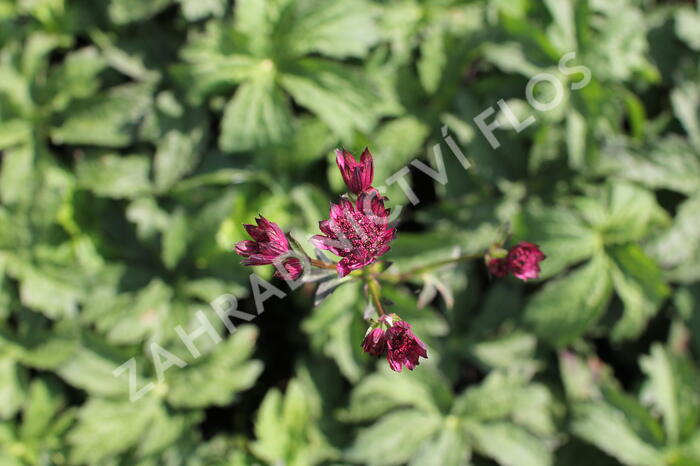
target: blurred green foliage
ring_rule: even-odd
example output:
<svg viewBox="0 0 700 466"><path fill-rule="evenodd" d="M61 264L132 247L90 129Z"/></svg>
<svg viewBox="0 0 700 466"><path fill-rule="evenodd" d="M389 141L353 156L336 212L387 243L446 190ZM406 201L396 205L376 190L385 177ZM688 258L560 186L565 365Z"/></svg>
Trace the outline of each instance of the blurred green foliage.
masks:
<svg viewBox="0 0 700 466"><path fill-rule="evenodd" d="M687 1L607 0L0 0L0 465L313 465L317 464L420 465L700 465L700 95L700 8ZM367 144L375 155L377 185L416 158L434 165L433 146L442 143L449 183L442 185L414 169L409 177L422 202L403 211L397 240L388 258L399 270L449 256L455 248L476 254L501 238L506 224L515 239L538 243L547 255L541 281L490 280L480 262L439 270L384 290L393 307L429 345L429 359L414 371L397 374L361 352L366 302L359 284L343 285L315 309L311 287L265 303L267 312L229 336L209 303L223 294L238 296L241 309L250 310L248 274L230 248L245 236L241 226L260 212L302 238L310 236L343 186L331 150L340 145L357 152ZM533 109L524 97L529 80L542 72L562 80L563 101L549 112ZM199 309L218 328L221 344L204 335L195 342L203 356L193 359L175 330L200 328ZM492 106L500 147L493 150L472 119ZM577 54L568 67L587 66L592 80L582 89L572 89L583 73L562 73L558 63L569 51ZM153 344L184 363L158 380ZM443 143L447 130L472 164L466 172ZM518 132L497 104L502 99L521 122L534 115L535 123ZM137 388L155 384L140 400L129 402L131 371ZM408 204L405 194L395 184L387 188L394 205ZM541 101L552 99L551 87L537 87ZM134 365L117 378L112 372L130 359Z"/></svg>

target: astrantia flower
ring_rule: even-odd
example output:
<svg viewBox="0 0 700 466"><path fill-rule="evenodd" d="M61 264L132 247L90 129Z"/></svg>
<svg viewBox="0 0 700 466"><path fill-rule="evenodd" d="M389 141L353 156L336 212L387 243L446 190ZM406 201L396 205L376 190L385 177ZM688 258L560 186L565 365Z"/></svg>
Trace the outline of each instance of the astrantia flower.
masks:
<svg viewBox="0 0 700 466"><path fill-rule="evenodd" d="M387 347L385 331L381 328L374 328L368 332L363 341L362 344L363 351L373 356L381 356L386 353Z"/></svg>
<svg viewBox="0 0 700 466"><path fill-rule="evenodd" d="M315 235L311 240L315 246L321 249L330 251L343 258L337 265L337 270L341 278L354 270L359 269L371 263L391 249L389 244L395 236L396 230L388 226L389 210L384 207L384 199L375 188L371 188L359 195L355 204L346 198L341 198L340 204L331 204L330 219L319 222L320 229L325 235Z"/></svg>
<svg viewBox="0 0 700 466"><path fill-rule="evenodd" d="M510 249L506 258L508 269L514 276L524 281L537 278L540 272L540 268L539 263L547 257L545 256L536 244L526 242L522 242Z"/></svg>
<svg viewBox="0 0 700 466"><path fill-rule="evenodd" d="M358 194L370 188L373 178L373 163L372 156L368 148L365 148L358 162L350 152L343 150L336 149L336 162L339 168L344 181L350 191L356 194Z"/></svg>
<svg viewBox="0 0 700 466"><path fill-rule="evenodd" d="M392 370L400 372L403 366L412 371L419 363L419 357L427 358L427 347L419 338L415 336L411 330L411 325L403 321L397 321L386 332L387 359Z"/></svg>
<svg viewBox="0 0 700 466"><path fill-rule="evenodd" d="M274 264L280 256L285 255L291 251L288 241L284 233L278 225L261 216L255 220L257 225L244 224L244 227L253 240L246 240L238 242L235 247L235 252L245 258L241 263L245 265L252 266ZM282 278L289 278L294 280L300 276L303 270L303 267L300 260L294 257L290 257L286 259L282 259L282 264L289 274L289 277L283 277L279 270L275 271L275 276Z"/></svg>

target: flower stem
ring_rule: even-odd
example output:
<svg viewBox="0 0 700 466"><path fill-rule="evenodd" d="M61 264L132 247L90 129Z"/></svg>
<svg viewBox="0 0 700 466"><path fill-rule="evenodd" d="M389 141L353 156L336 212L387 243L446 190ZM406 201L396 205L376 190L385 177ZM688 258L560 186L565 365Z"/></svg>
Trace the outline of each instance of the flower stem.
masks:
<svg viewBox="0 0 700 466"><path fill-rule="evenodd" d="M310 259L310 262L313 266L325 269L331 269L336 270L336 266L337 264L331 262L331 263L324 262L316 259Z"/></svg>
<svg viewBox="0 0 700 466"><path fill-rule="evenodd" d="M485 256L482 252L478 254L474 254L462 255L457 257L445 259L421 266L410 269L406 272L393 274L379 274L377 277L388 282L395 283L401 282L437 268L447 265L460 262L467 262L472 260L481 259Z"/></svg>
<svg viewBox="0 0 700 466"><path fill-rule="evenodd" d="M319 268L328 269L336 269L337 264L333 262L326 262L319 260L311 258L306 252L300 244L291 234L292 233L287 233L286 236L290 243L302 254L309 259L310 263L314 266Z"/></svg>
<svg viewBox="0 0 700 466"><path fill-rule="evenodd" d="M381 288L379 283L376 278L368 274L365 274L365 279L367 286L368 293L377 312L380 317L386 315L381 302Z"/></svg>

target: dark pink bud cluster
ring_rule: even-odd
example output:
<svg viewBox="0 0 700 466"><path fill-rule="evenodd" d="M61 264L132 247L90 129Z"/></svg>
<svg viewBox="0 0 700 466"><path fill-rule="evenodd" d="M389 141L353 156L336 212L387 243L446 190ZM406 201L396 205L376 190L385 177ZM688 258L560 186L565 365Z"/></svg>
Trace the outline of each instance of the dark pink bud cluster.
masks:
<svg viewBox="0 0 700 466"><path fill-rule="evenodd" d="M275 264L277 267L282 266L287 272L287 276L283 276L278 269L274 275L281 278L296 280L301 275L303 268L301 261L294 257L283 258L291 252L289 243L284 233L278 225L260 216L256 220L257 225L244 224L244 227L253 240L246 240L238 242L235 246L235 252L246 259L241 262L245 265L251 266Z"/></svg>
<svg viewBox="0 0 700 466"><path fill-rule="evenodd" d="M490 273L497 277L502 277L510 273L519 279L526 281L529 279L535 279L539 277L540 269L539 263L546 258L537 244L522 242L510 249L505 257L487 258L487 265Z"/></svg>
<svg viewBox="0 0 700 466"><path fill-rule="evenodd" d="M379 327L369 330L361 346L365 352L373 356L381 356L385 355L392 370L401 372L403 367L412 370L419 365L419 358L428 358L426 345L411 331L411 325L404 321L391 322L393 319L382 317L380 321ZM381 327L388 326L386 330Z"/></svg>
<svg viewBox="0 0 700 466"><path fill-rule="evenodd" d="M336 162L339 168L344 181L351 193L359 194L370 187L372 183L374 173L372 156L368 148L365 148L361 155L359 163L349 151L336 149Z"/></svg>

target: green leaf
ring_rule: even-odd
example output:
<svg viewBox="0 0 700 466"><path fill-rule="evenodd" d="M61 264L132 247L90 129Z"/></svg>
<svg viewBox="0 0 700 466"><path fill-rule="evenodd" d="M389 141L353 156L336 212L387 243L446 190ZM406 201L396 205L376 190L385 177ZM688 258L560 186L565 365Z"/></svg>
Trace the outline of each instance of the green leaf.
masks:
<svg viewBox="0 0 700 466"><path fill-rule="evenodd" d="M576 49L576 28L575 21L574 6L570 0L545 0L545 4L555 22L548 28L548 36L551 38L553 45L557 46L560 51L567 52Z"/></svg>
<svg viewBox="0 0 700 466"><path fill-rule="evenodd" d="M442 466L462 466L470 459L471 453L470 448L461 432L459 432L459 423L455 418L447 417L444 426L438 435L430 442L426 442L410 461L408 466L421 466L429 464L438 464Z"/></svg>
<svg viewBox="0 0 700 466"><path fill-rule="evenodd" d="M291 29L282 35L281 42L278 47L282 49L285 56L300 56L315 52L328 56L338 58L365 56L368 50L379 38L379 32L374 22L373 5L363 0L299 0L290 3L290 6L280 20L282 24L291 24Z"/></svg>
<svg viewBox="0 0 700 466"><path fill-rule="evenodd" d="M183 14L189 21L197 21L209 16L222 17L226 10L227 0L179 0Z"/></svg>
<svg viewBox="0 0 700 466"><path fill-rule="evenodd" d="M665 188L687 194L691 194L697 192L700 181L700 155L693 145L686 140L676 136L669 136L655 144L645 147L641 150L626 148L618 148L605 152L601 160L601 174L613 174L619 177L642 184L653 189Z"/></svg>
<svg viewBox="0 0 700 466"><path fill-rule="evenodd" d="M31 142L31 125L26 121L18 118L4 121L0 131L0 149L4 150L23 143Z"/></svg>
<svg viewBox="0 0 700 466"><path fill-rule="evenodd" d="M36 172L32 170L36 157L34 148L31 144L16 147L3 151L2 166L2 171L0 171L0 194L4 203L9 204L28 202L32 197L33 188L36 178Z"/></svg>
<svg viewBox="0 0 700 466"><path fill-rule="evenodd" d="M283 398L278 389L272 389L267 393L258 413L255 424L256 441L251 444L251 450L255 455L271 464L282 462L291 466L304 466L338 458L338 451L330 445L319 427L318 421L321 414L321 401L317 390L308 377L303 377L308 371L303 369L302 376L289 382L286 393Z"/></svg>
<svg viewBox="0 0 700 466"><path fill-rule="evenodd" d="M418 410L438 414L448 409L452 401L452 394L446 381L433 369L426 367L421 372L397 374L384 367L380 373L370 375L361 381L352 392L348 409L342 412L342 420L357 421L375 419L396 408L403 406L410 406Z"/></svg>
<svg viewBox="0 0 700 466"><path fill-rule="evenodd" d="M579 169L585 166L587 127L586 121L580 113L574 110L568 113L566 119L566 140L569 156L569 160L570 166Z"/></svg>
<svg viewBox="0 0 700 466"><path fill-rule="evenodd" d="M279 18L281 8L285 2L262 2L254 0L241 0L236 4L235 19L235 29L243 34L246 39L246 47L254 57L264 57L269 56L272 50L273 35L273 31Z"/></svg>
<svg viewBox="0 0 700 466"><path fill-rule="evenodd" d="M259 450L256 454L263 458L273 458L271 459L283 458L287 447L285 426L279 422L279 417L281 416L283 401L282 393L276 388L272 388L266 394L261 404L256 418L255 427L255 433L258 440L251 447L254 453ZM272 439L277 439L277 441L269 441Z"/></svg>
<svg viewBox="0 0 700 466"><path fill-rule="evenodd" d="M231 337L215 346L211 353L198 359L184 368L173 368L165 374L170 388L167 395L168 402L177 407L201 408L213 405L224 406L230 403L238 393L253 386L263 368L262 363L256 360L251 361L247 359L254 349L257 333L257 328L250 326L241 326ZM193 343L199 349L204 345L200 342L209 336L205 335ZM195 319L196 325L200 325L199 321Z"/></svg>
<svg viewBox="0 0 700 466"><path fill-rule="evenodd" d="M51 90L53 100L52 103L55 110L63 110L72 99L80 99L89 98L98 90L100 82L98 76L107 66L107 62L95 47L89 46L69 53L59 67L50 73L47 85Z"/></svg>
<svg viewBox="0 0 700 466"><path fill-rule="evenodd" d="M609 251L612 268L611 274L615 289L625 305L623 317L617 322L612 332L612 340L618 340L636 337L643 329L648 320L656 314L664 299L668 296L670 291L663 279L661 269L636 245L632 245L618 246Z"/></svg>
<svg viewBox="0 0 700 466"><path fill-rule="evenodd" d="M4 381L0 386L0 419L6 420L12 418L21 408L26 396L27 374L14 360L6 357L0 358L0 378Z"/></svg>
<svg viewBox="0 0 700 466"><path fill-rule="evenodd" d="M675 29L677 36L687 44L692 50L700 51L700 13L689 8L678 9L675 15Z"/></svg>
<svg viewBox="0 0 700 466"><path fill-rule="evenodd" d="M576 203L581 213L587 221L602 237L605 244L617 244L640 240L650 233L653 227L665 224L669 221L668 214L658 204L653 192L635 185L627 183L616 183L606 186L599 194L599 198L586 197L577 199Z"/></svg>
<svg viewBox="0 0 700 466"><path fill-rule="evenodd" d="M635 72L653 73L655 71L648 62L647 57L648 44L646 35L650 22L643 14L640 8L626 0L618 2L597 3L591 6L589 15L594 17L596 21L588 20L600 33L588 40L595 41L594 46L590 47L586 56L586 65L592 70L597 70L595 74L597 79L605 79L622 81L632 78Z"/></svg>
<svg viewBox="0 0 700 466"><path fill-rule="evenodd" d="M674 452L675 460L677 457L677 464L692 464L697 463L700 459L700 433L696 433L691 439L686 442L682 447L678 449L681 452Z"/></svg>
<svg viewBox="0 0 700 466"><path fill-rule="evenodd" d="M187 134L177 131L169 131L160 142L157 149L154 161L154 175L156 189L160 192L166 191L172 187L178 181L193 171L196 167L200 160L201 153L200 145L203 139L203 131L200 127Z"/></svg>
<svg viewBox="0 0 700 466"><path fill-rule="evenodd" d="M57 144L69 144L92 145L118 148L125 147L131 144L135 136L138 125L151 104L151 86L146 84L126 84L113 88L105 93L71 103L51 131L51 140Z"/></svg>
<svg viewBox="0 0 700 466"><path fill-rule="evenodd" d="M438 432L441 422L441 418L435 414L411 409L403 409L386 414L377 422L370 427L361 429L355 440L354 445L347 451L347 458L352 461L372 466L391 465L404 463L410 460L420 449L423 443L429 442L431 437Z"/></svg>
<svg viewBox="0 0 700 466"><path fill-rule="evenodd" d="M623 413L602 402L581 402L574 405L574 418L572 427L574 434L591 443L626 465L633 466L661 466L665 464L661 453L652 446L641 440L636 434L625 417Z"/></svg>
<svg viewBox="0 0 700 466"><path fill-rule="evenodd" d="M700 257L700 230L696 227L697 219L700 214L700 195L696 195L681 203L678 209L672 226L662 234L652 240L648 250L657 262L666 269L675 268L672 273L667 273L671 278L678 281L689 283L700 278L698 257ZM695 273L685 270L684 266L691 270L695 267Z"/></svg>
<svg viewBox="0 0 700 466"><path fill-rule="evenodd" d="M585 333L598 319L605 310L611 294L612 285L607 266L607 259L597 256L586 265L564 277L549 282L528 303L524 312L526 321L533 329L538 336L555 346L560 347L568 344Z"/></svg>
<svg viewBox="0 0 700 466"><path fill-rule="evenodd" d="M75 320L63 319L54 324L51 329L35 329L24 339L18 345L18 359L23 365L39 369L55 369L70 358L79 346L79 335L78 324Z"/></svg>
<svg viewBox="0 0 700 466"><path fill-rule="evenodd" d="M473 436L475 441L475 450L494 459L500 464L506 466L546 466L552 464L551 453L543 442L523 428L507 423L486 423L482 424L466 424L465 429L469 435Z"/></svg>
<svg viewBox="0 0 700 466"><path fill-rule="evenodd" d="M533 357L537 342L536 338L530 334L513 332L515 333L504 337L483 341L475 344L471 352L480 363L492 368L505 368L517 365L523 367L533 361Z"/></svg>
<svg viewBox="0 0 700 466"><path fill-rule="evenodd" d="M585 400L589 400L598 393L598 388L595 377L597 375L591 371L584 359L571 352L566 350L559 351L559 368L563 385L567 398L572 401Z"/></svg>
<svg viewBox="0 0 700 466"><path fill-rule="evenodd" d="M151 184L149 179L150 163L147 157L134 155L124 157L109 154L109 155L94 156L81 160L77 166L77 178L79 186L92 191L99 196L118 198L136 198L151 191Z"/></svg>
<svg viewBox="0 0 700 466"><path fill-rule="evenodd" d="M47 434L51 423L58 411L62 401L53 390L57 390L57 384L49 384L44 378L37 378L32 381L29 388L22 416L21 437L25 439L39 439Z"/></svg>
<svg viewBox="0 0 700 466"><path fill-rule="evenodd" d="M111 0L109 7L109 15L111 20L117 24L125 24L148 19L167 7L174 1L172 0Z"/></svg>
<svg viewBox="0 0 700 466"><path fill-rule="evenodd" d="M438 90L447 61L446 50L446 32L440 23L432 25L425 32L425 37L420 43L420 58L417 64L418 74L422 85L428 93L433 94Z"/></svg>
<svg viewBox="0 0 700 466"><path fill-rule="evenodd" d="M300 60L291 67L282 70L281 83L297 103L311 110L339 136L350 141L354 130L369 132L375 125L377 118L374 111L376 96L371 82L351 68L325 60L313 58Z"/></svg>
<svg viewBox="0 0 700 466"><path fill-rule="evenodd" d="M427 125L413 116L406 116L390 120L381 126L374 138L372 145L372 151L375 155L374 163L375 167L375 178L383 182L397 171L409 164L413 158L421 155L421 150L430 131ZM443 155L444 158L451 157L446 151Z"/></svg>
<svg viewBox="0 0 700 466"><path fill-rule="evenodd" d="M89 340L75 352L73 356L62 364L56 371L65 381L74 386L84 390L91 394L108 397L128 395L129 384L124 381L125 379L119 380L113 375L113 371L126 362L128 358L119 356L109 349ZM140 376L137 376L138 387L142 387L144 384Z"/></svg>
<svg viewBox="0 0 700 466"><path fill-rule="evenodd" d="M645 388L645 395L663 415L663 423L670 444L677 444L681 438L692 431L698 425L700 401L696 388L700 380L695 370L685 361L671 354L659 344L653 344L651 354L640 359L640 364L649 379L648 384Z"/></svg>
<svg viewBox="0 0 700 466"><path fill-rule="evenodd" d="M148 285L133 294L124 294L114 297L100 309L99 314L89 316L96 321L97 328L106 332L108 341L118 344L136 343L150 337L156 341L160 342L174 335L174 327L179 324L183 314L189 314L189 310L179 302L173 302L173 290L157 278L150 281ZM183 319L189 319L190 315L186 315Z"/></svg>
<svg viewBox="0 0 700 466"><path fill-rule="evenodd" d="M158 233L166 230L171 220L167 212L160 208L154 198L150 197L141 197L130 203L126 209L125 215L128 220L136 225L138 237L143 240L148 240L154 237Z"/></svg>
<svg viewBox="0 0 700 466"><path fill-rule="evenodd" d="M23 75L29 78L34 78L45 70L48 62L47 57L50 53L60 45L60 38L56 35L48 33L44 31L38 31L28 37L22 51L22 58L20 68Z"/></svg>
<svg viewBox="0 0 700 466"><path fill-rule="evenodd" d="M219 140L219 144L222 150L231 152L248 150L259 147L263 147L278 143L288 138L292 130L291 114L285 96L276 85L272 75L268 72L243 83L237 91L233 99L227 104L221 124L221 134Z"/></svg>
<svg viewBox="0 0 700 466"><path fill-rule="evenodd" d="M612 382L602 387L602 391L605 398L609 404L623 413L631 426L641 439L653 445L662 445L666 439L663 428L654 416L655 413L651 413L639 402L636 399L617 388Z"/></svg>
<svg viewBox="0 0 700 466"><path fill-rule="evenodd" d="M186 253L187 245L187 237L188 227L186 215L181 207L173 215L169 222L169 227L163 231L163 245L162 256L165 266L169 269L173 269L179 262Z"/></svg>
<svg viewBox="0 0 700 466"><path fill-rule="evenodd" d="M44 313L47 317L55 319L62 318L72 318L76 316L79 302L83 295L83 291L75 275L66 275L64 270L48 270L26 269L22 275L20 294L21 300L24 305Z"/></svg>
<svg viewBox="0 0 700 466"><path fill-rule="evenodd" d="M148 432L160 408L155 398L145 397L135 402L121 401L115 401L98 398L90 398L85 405L81 407L78 416L78 423L75 428L71 430L68 439L73 448L71 454L71 461L78 463L87 463L94 464L114 456L136 446Z"/></svg>
<svg viewBox="0 0 700 466"><path fill-rule="evenodd" d="M525 426L534 432L545 434L553 433L554 429L550 408L551 396L548 389L543 385L536 383L530 383L528 378L511 374L506 371L494 371L479 385L467 389L456 399L451 412L467 422L478 422L502 420L512 418L514 422Z"/></svg>
<svg viewBox="0 0 700 466"><path fill-rule="evenodd" d="M526 55L522 45L514 42L502 42L500 43L488 42L482 46L485 59L493 64L501 70L507 73L518 73L528 78L532 77L545 71L545 68L533 64L530 58Z"/></svg>
<svg viewBox="0 0 700 466"><path fill-rule="evenodd" d="M189 412L184 415L178 415L167 409L162 404L158 409L154 411L150 427L141 439L136 452L137 455L145 457L152 455L158 458L158 454L178 443L184 433L192 430L203 417L200 412Z"/></svg>
<svg viewBox="0 0 700 466"><path fill-rule="evenodd" d="M674 89L671 93L671 101L675 115L681 122L688 135L696 147L700 142L700 86L695 82L685 82ZM698 14L698 24L700 27L700 14Z"/></svg>

